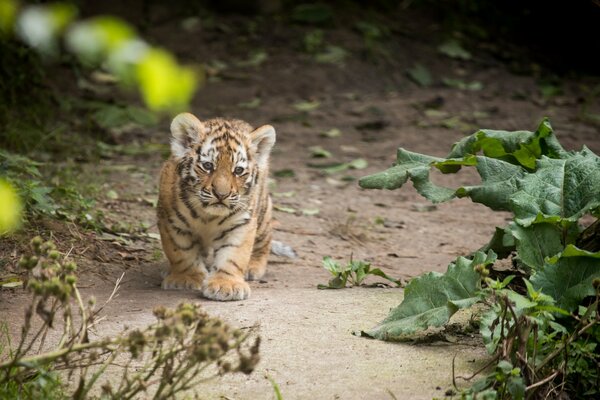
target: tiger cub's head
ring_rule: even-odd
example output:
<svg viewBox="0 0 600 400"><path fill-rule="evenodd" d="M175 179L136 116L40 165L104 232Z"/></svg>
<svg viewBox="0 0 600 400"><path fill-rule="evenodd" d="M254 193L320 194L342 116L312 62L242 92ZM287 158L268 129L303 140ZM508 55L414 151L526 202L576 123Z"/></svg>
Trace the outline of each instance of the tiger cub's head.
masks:
<svg viewBox="0 0 600 400"><path fill-rule="evenodd" d="M171 149L172 155L177 164L176 170L180 178L180 195L183 201L212 215L224 215L247 208L252 190L259 180L266 178L270 151L275 142L275 131L272 126L266 125L253 130L249 124L239 120L214 119L201 121L191 114L183 113L175 117L171 125Z"/></svg>

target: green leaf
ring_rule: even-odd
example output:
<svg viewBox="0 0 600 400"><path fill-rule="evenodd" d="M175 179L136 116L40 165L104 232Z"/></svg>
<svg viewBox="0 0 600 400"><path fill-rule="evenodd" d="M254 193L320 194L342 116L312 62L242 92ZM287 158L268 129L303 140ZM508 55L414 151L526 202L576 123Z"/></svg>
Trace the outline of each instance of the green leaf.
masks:
<svg viewBox="0 0 600 400"><path fill-rule="evenodd" d="M531 169L535 169L535 161L545 155L554 158L565 158L568 154L558 142L548 120L544 119L540 124L535 132L525 131L516 131L512 132L492 130L480 130L474 134L465 138L454 144L448 158L454 158L463 157L468 154L476 154L481 150L486 157L499 159Z"/></svg>
<svg viewBox="0 0 600 400"><path fill-rule="evenodd" d="M301 209L301 213L306 216L311 216L318 215L320 212L321 211L317 208L303 208L305 209Z"/></svg>
<svg viewBox="0 0 600 400"><path fill-rule="evenodd" d="M135 75L141 91L144 100L150 109L155 110L177 110L186 106L190 101L194 93L199 82L199 77L195 70L178 65L176 61L170 53L160 49L150 49L145 53L136 66Z"/></svg>
<svg viewBox="0 0 600 400"><path fill-rule="evenodd" d="M335 64L339 64L343 63L345 59L348 55L348 51L343 48L338 46L328 45L324 51L315 55L315 61L322 63Z"/></svg>
<svg viewBox="0 0 600 400"><path fill-rule="evenodd" d="M325 256L322 261L323 267L335 276L336 276L341 272L341 268L340 265L329 256Z"/></svg>
<svg viewBox="0 0 600 400"><path fill-rule="evenodd" d="M445 274L430 272L411 280L406 287L404 300L398 307L392 310L386 319L373 329L362 334L364 335L382 340L397 341L406 340L410 335L430 327L440 326L446 323L458 309L468 307L475 303L479 300L478 293L480 286L480 275L474 270L475 266L483 264L488 265L495 261L496 256L492 251L487 254L476 252L472 260L462 257L457 258L455 262L450 264Z"/></svg>
<svg viewBox="0 0 600 400"><path fill-rule="evenodd" d="M524 226L539 222L566 223L575 222L584 214L600 205L600 158L585 147L582 151L563 159L553 159L543 156L537 163L537 171L533 174L527 174L517 179L517 184L520 190L511 197L511 205L513 209L518 223Z"/></svg>
<svg viewBox="0 0 600 400"><path fill-rule="evenodd" d="M310 147L309 148L311 156L311 157L316 158L330 158L332 157L332 153L320 146L312 146Z"/></svg>
<svg viewBox="0 0 600 400"><path fill-rule="evenodd" d="M495 232L490 242L478 250L479 251L486 253L490 250L494 251L500 259L506 258L516 249L514 239L510 232L503 228L496 227Z"/></svg>
<svg viewBox="0 0 600 400"><path fill-rule="evenodd" d="M333 17L333 12L332 8L328 5L320 3L314 4L300 4L294 7L292 11L292 20L303 23L314 24L325 23L330 21Z"/></svg>
<svg viewBox="0 0 600 400"><path fill-rule="evenodd" d="M428 69L424 66L420 64L416 64L413 68L408 69L407 72L408 77L420 86L423 87L431 86L433 79Z"/></svg>
<svg viewBox="0 0 600 400"><path fill-rule="evenodd" d="M369 274L375 275L385 279L396 284L397 286L401 286L402 285L401 281L393 278L384 273L381 269L377 268L376 268L369 270Z"/></svg>
<svg viewBox="0 0 600 400"><path fill-rule="evenodd" d="M441 162L446 161L443 159L410 152L401 148L397 151L397 164L385 171L376 174L361 178L359 181L359 185L364 188L390 189L396 189L400 187L410 178L419 193L433 202L437 203L449 200L455 196L455 191L451 189L435 185L429 179L429 171L433 162Z"/></svg>
<svg viewBox="0 0 600 400"><path fill-rule="evenodd" d="M293 169L285 168L287 169L283 169L275 171L274 171L273 175L276 177L280 178L285 177L295 177L295 173Z"/></svg>
<svg viewBox="0 0 600 400"><path fill-rule="evenodd" d="M320 106L320 102L315 100L316 101L301 101L294 104L293 107L298 111L304 112L308 112L312 111L316 109Z"/></svg>
<svg viewBox="0 0 600 400"><path fill-rule="evenodd" d="M447 78L443 78L442 82L444 85L462 90L477 91L483 89L483 84L478 81L466 82L462 80L458 79Z"/></svg>
<svg viewBox="0 0 600 400"><path fill-rule="evenodd" d="M240 67L258 67L264 63L268 59L268 55L265 51L261 50L256 51L252 52L247 60L237 61L236 65Z"/></svg>
<svg viewBox="0 0 600 400"><path fill-rule="evenodd" d="M333 138L340 137L342 134L341 130L337 128L333 128L326 131L321 132L320 135L320 136L324 137Z"/></svg>
<svg viewBox="0 0 600 400"><path fill-rule="evenodd" d="M242 102L238 103L238 107L243 108L249 109L253 109L257 108L261 105L262 101L260 97L255 97L250 100L245 102Z"/></svg>
<svg viewBox="0 0 600 400"><path fill-rule="evenodd" d="M21 198L18 195L14 187L8 182L0 178L0 204L3 204L0 208L0 236L6 233L14 230L19 226L23 207Z"/></svg>
<svg viewBox="0 0 600 400"><path fill-rule="evenodd" d="M470 60L472 57L470 53L466 50L455 40L450 40L438 46L438 50L440 53L452 58L466 60Z"/></svg>
<svg viewBox="0 0 600 400"><path fill-rule="evenodd" d="M518 255L518 259L527 267L534 271L542 269L545 264L547 257L552 257L563 250L563 246L561 240L562 231L557 226L547 223L536 224L528 227L523 227L515 223L510 223L508 229L516 241L516 248Z"/></svg>
<svg viewBox="0 0 600 400"><path fill-rule="evenodd" d="M600 252L592 253L578 249L575 246L569 245L562 254L548 261L543 269L533 275L530 280L535 289L553 297L556 301L557 306L568 311L575 311L580 303L585 297L595 295L595 291L592 285L593 279L600 278Z"/></svg>
<svg viewBox="0 0 600 400"><path fill-rule="evenodd" d="M286 206L274 205L273 204L273 209L279 211L291 214L295 214L297 211L295 208Z"/></svg>
<svg viewBox="0 0 600 400"><path fill-rule="evenodd" d="M476 168L482 180L482 184L474 186L467 186L457 189L456 193L458 197L470 197L472 201L485 205L493 210L504 211L510 210L510 198L518 189L516 180L527 172L522 168L505 161L488 157L476 156L477 161Z"/></svg>

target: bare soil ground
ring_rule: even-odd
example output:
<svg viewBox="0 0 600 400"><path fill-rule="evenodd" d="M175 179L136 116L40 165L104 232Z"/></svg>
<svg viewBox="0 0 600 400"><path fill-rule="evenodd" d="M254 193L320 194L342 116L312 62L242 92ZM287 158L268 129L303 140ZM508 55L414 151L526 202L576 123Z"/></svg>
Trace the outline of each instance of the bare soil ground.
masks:
<svg viewBox="0 0 600 400"><path fill-rule="evenodd" d="M94 296L100 301L108 297L118 276L126 272L120 295L106 308L107 317L96 330L100 336L153 321L151 310L158 305L174 306L183 300L200 302L208 311L239 327L255 327L262 338L261 363L251 376L229 376L197 388L204 398L267 399L275 397L265 374L279 384L285 399L365 399L388 398L417 399L441 398L451 385L453 357L458 375L467 375L481 366L487 355L476 339L467 337L423 345L393 344L356 337L351 332L372 327L402 300L402 288L358 287L341 290L317 290L317 284L326 283L330 276L320 265L324 255L344 262L351 258L367 260L390 275L406 280L427 271L444 271L449 262L482 246L508 217L462 199L431 208L410 186L394 192L361 190L355 179L383 169L393 163L397 146L433 155L446 155L452 143L480 128L511 130L534 130L543 117L548 116L565 147L579 149L584 143L597 153L600 149L599 128L581 121L582 80L562 80L562 94L544 98L534 76L518 76L479 47L472 48L473 59L464 61L448 58L436 50L441 38L438 25L420 15L407 15L375 52L369 55L361 35L351 29L339 28L325 31L325 41L347 49L347 59L335 65L316 62L313 56L301 51L303 35L312 28L274 24L253 34L247 18L220 17L209 27L182 28L180 19L154 26L147 33L151 39L170 49L184 61L221 65L210 70L208 82L198 93L190 110L201 118L224 116L244 119L256 126L270 122L277 130L277 143L272 155L273 194L277 224L275 238L292 246L299 255L295 260L272 256L267 274L262 281L251 283L253 293L248 301L224 303L208 301L191 291L161 291L160 270L166 266L156 235L112 235L67 230L61 223L43 229L64 232L56 235L62 249L70 249L82 269L81 286L84 296ZM82 177L99 180L105 192L113 190L119 198L99 197L98 206L109 218L133 225L148 222L150 233L157 234L153 203L157 196L157 177L165 151L148 149L148 144L159 144L156 149L165 149L169 139L168 120L155 130L131 130L116 138L120 144L146 149L136 156L116 152L96 163L83 165ZM25 294L18 290L0 291L0 319L10 321L11 331L17 333ZM348 162L360 158L367 160L368 168L328 174L311 165L330 162ZM404 73L417 62L427 66L435 81L430 87L418 87ZM441 85L442 77L481 82L482 90L462 90ZM435 177L449 186L472 183L476 177L467 171L455 176ZM318 145L332 153L331 159L312 159L310 147ZM254 51L264 51L266 59L254 66L239 62L251 59ZM319 104L309 111L299 111L293 104L309 101ZM336 127L342 135L330 138L321 134Z"/></svg>

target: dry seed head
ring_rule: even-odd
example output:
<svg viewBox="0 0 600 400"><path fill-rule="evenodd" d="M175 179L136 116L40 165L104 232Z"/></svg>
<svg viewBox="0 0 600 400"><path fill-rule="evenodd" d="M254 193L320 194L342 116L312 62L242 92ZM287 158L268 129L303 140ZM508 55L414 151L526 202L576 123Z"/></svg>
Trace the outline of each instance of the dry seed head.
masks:
<svg viewBox="0 0 600 400"><path fill-rule="evenodd" d="M64 265L65 270L68 272L72 272L76 271L77 267L77 265L75 262L71 261Z"/></svg>
<svg viewBox="0 0 600 400"><path fill-rule="evenodd" d="M48 254L49 258L53 259L54 260L58 260L59 256L60 258L60 253L56 250L50 250Z"/></svg>
<svg viewBox="0 0 600 400"><path fill-rule="evenodd" d="M77 278L76 276L72 274L69 274L65 276L65 282L70 285L73 286L77 282Z"/></svg>
<svg viewBox="0 0 600 400"><path fill-rule="evenodd" d="M162 305L158 306L153 309L153 313L156 318L160 320L162 320L166 318L167 309L163 306Z"/></svg>
<svg viewBox="0 0 600 400"><path fill-rule="evenodd" d="M31 244L35 247L39 247L43 243L43 239L39 236L35 236L31 241Z"/></svg>
<svg viewBox="0 0 600 400"><path fill-rule="evenodd" d="M31 256L30 258L29 256L29 261L28 268L31 269L35 268L37 265L39 261L39 258L36 256Z"/></svg>
<svg viewBox="0 0 600 400"><path fill-rule="evenodd" d="M18 263L19 268L26 269L28 269L29 262L29 258L24 256L21 256Z"/></svg>

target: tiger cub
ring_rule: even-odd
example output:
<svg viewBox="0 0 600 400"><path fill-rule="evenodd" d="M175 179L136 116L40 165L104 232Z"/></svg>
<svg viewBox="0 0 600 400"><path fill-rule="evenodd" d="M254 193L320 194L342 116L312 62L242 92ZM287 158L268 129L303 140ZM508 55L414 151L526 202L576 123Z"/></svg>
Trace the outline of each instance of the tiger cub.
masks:
<svg viewBox="0 0 600 400"><path fill-rule="evenodd" d="M267 186L269 155L276 138L274 127L267 125L253 130L248 123L238 120L214 119L201 121L191 114L183 113L175 117L171 125L171 156L164 164L161 171L157 212L162 245L170 265L168 272L162 283L162 289L199 289L206 298L224 301L247 299L251 290L245 279L252 280L262 277L266 270L267 259L270 251L272 231L271 224L272 205Z"/></svg>

